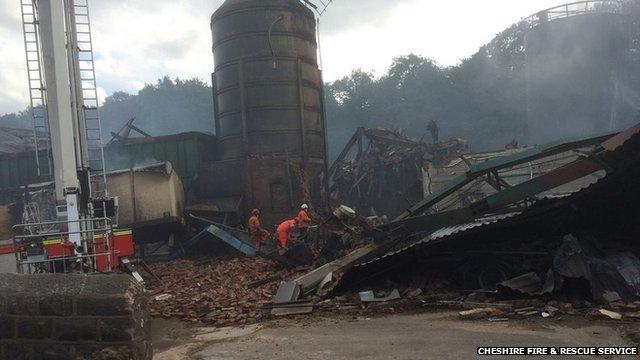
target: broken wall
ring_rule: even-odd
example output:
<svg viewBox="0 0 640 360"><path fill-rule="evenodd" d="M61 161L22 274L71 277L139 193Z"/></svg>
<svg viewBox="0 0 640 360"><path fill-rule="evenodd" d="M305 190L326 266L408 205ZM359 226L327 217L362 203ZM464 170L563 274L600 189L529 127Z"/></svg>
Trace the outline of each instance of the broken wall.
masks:
<svg viewBox="0 0 640 360"><path fill-rule="evenodd" d="M176 172L140 171L133 170L107 175L107 184L110 194L119 197L119 216L118 223L123 224L129 224L172 217L182 218L184 209L184 191L179 177Z"/></svg>

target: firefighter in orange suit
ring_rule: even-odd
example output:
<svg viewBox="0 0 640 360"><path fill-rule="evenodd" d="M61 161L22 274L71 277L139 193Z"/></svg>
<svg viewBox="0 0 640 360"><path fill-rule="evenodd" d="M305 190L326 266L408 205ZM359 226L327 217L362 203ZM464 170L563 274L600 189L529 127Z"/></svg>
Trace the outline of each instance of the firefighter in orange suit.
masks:
<svg viewBox="0 0 640 360"><path fill-rule="evenodd" d="M287 220L281 223L277 228L277 232L279 243L281 249L285 249L289 240L293 237L297 226L297 222L295 218L290 220Z"/></svg>
<svg viewBox="0 0 640 360"><path fill-rule="evenodd" d="M254 209L251 213L248 223L249 230L251 235L255 242L256 246L256 251L260 251L262 244L268 236L270 234L266 230L261 227L259 216L261 215L258 209Z"/></svg>
<svg viewBox="0 0 640 360"><path fill-rule="evenodd" d="M307 204L303 204L298 214L296 219L298 224L298 227L304 232L306 232L311 225L311 219L308 213L308 206Z"/></svg>

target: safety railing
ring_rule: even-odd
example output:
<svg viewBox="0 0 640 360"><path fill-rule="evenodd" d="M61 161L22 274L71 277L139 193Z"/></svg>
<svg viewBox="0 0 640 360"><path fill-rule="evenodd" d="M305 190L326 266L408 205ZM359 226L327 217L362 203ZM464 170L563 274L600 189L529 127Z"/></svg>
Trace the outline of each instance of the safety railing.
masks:
<svg viewBox="0 0 640 360"><path fill-rule="evenodd" d="M588 14L595 14L599 13L610 14L618 14L623 10L624 0L595 0L593 1L583 1L570 3L558 6L541 11L525 19L524 22L529 24L532 28L543 23L570 17Z"/></svg>
<svg viewBox="0 0 640 360"><path fill-rule="evenodd" d="M17 272L23 274L68 272L72 270L80 272L99 272L97 264L102 263L102 270L108 272L112 271L114 267L111 261L118 252L110 247L109 240L113 232L113 227L109 218L98 218L82 219L71 221L52 221L13 225L14 233L24 232L24 234L15 235L13 239L13 246L15 250ZM70 223L80 223L80 230L73 231L57 230L39 233L32 230L37 229L66 226ZM76 248L68 242L69 236L73 234L80 234L81 240L80 246L82 250ZM52 245L52 241L54 245L59 245L61 253L50 256L46 253L47 246ZM99 244L95 239L103 239ZM40 254L35 254L36 249ZM32 253L28 254L29 249Z"/></svg>
<svg viewBox="0 0 640 360"><path fill-rule="evenodd" d="M111 264L111 258L118 253L114 250L89 254L78 254L71 256L63 256L59 257L35 260L31 260L21 257L23 253L15 253L19 255L17 259L18 273L23 274L46 273L67 273L71 270L86 273L92 273L101 272L94 265L99 258L103 258L108 265L104 272L109 272L113 270L113 264Z"/></svg>

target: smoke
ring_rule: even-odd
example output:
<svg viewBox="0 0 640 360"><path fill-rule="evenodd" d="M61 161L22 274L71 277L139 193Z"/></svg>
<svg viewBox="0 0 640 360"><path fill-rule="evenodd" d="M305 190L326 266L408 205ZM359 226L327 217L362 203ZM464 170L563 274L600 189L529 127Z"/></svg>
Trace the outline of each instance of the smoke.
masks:
<svg viewBox="0 0 640 360"><path fill-rule="evenodd" d="M103 139L107 140L111 138L111 132L116 133L130 118L135 118L134 125L153 136L160 136L193 131L212 133L214 128L212 91L210 86L201 80L195 79L183 80L166 77L153 84L148 84L135 95L119 92L115 93L106 99L101 111L103 130Z"/></svg>
<svg viewBox="0 0 640 360"><path fill-rule="evenodd" d="M621 94L621 99L628 105L632 107L636 110L640 110L640 94L636 90L632 89L624 84L623 82L616 78L616 84Z"/></svg>
<svg viewBox="0 0 640 360"><path fill-rule="evenodd" d="M529 142L541 143L569 137L588 135L617 129L629 123L625 118L634 118L638 108L637 81L635 89L620 81L621 76L633 80L640 68L638 63L629 59L629 48L634 41L628 30L631 25L626 17L616 14L604 14L579 15L566 19L555 20L532 29L525 36L526 52L526 87Z"/></svg>
<svg viewBox="0 0 640 360"><path fill-rule="evenodd" d="M424 134L424 122L431 119L438 121L444 137L461 137L470 140L474 151L500 148L515 139L521 144L545 143L563 138L589 135L625 128L638 119L638 107L640 100L640 30L639 10L630 16L607 13L575 16L567 19L557 19L532 29L528 23L518 23L507 29L473 56L452 67L433 66L424 58L408 56L398 59L385 75L377 78L360 71L327 86L328 137L331 153L335 154L358 126L404 127L411 136L419 138ZM398 69L405 69L398 78Z"/></svg>

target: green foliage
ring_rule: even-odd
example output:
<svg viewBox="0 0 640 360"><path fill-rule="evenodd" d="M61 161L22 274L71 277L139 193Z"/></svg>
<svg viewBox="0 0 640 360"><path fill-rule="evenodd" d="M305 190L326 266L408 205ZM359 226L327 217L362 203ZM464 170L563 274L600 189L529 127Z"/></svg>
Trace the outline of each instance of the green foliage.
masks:
<svg viewBox="0 0 640 360"><path fill-rule="evenodd" d="M153 84L147 84L136 94L131 94L121 91L117 91L107 98L100 110L103 132L103 137L106 143L111 137L111 132L116 132L131 118L136 118L135 125L154 136L158 136L193 131L209 133L214 133L214 124L212 91L211 87L201 80L196 78L185 80L166 76ZM0 116L0 126L4 127L25 128L32 128L32 121L29 108L17 113L7 114Z"/></svg>
<svg viewBox="0 0 640 360"><path fill-rule="evenodd" d="M512 58L492 55L484 48L476 54L455 67L440 67L432 60L411 54L407 56L396 58L386 74L376 79L369 73L359 70L354 71L351 75L327 85L327 108L331 158L335 157L356 127L381 127L404 130L410 135L421 139L426 133L425 125L432 119L439 123L443 137L461 137L469 139L476 149L499 148L512 140L524 136L525 107L523 74L518 71L522 64Z"/></svg>
<svg viewBox="0 0 640 360"><path fill-rule="evenodd" d="M212 133L214 128L213 121L213 105L211 87L199 79L182 80L178 78L172 79L167 76L154 83L145 85L135 96L124 92L117 92L106 98L101 110L104 137L106 141L111 138L110 132L116 132L129 118L136 118L135 125L155 136L165 135L191 131L196 131Z"/></svg>
<svg viewBox="0 0 640 360"><path fill-rule="evenodd" d="M16 128L23 129L31 129L33 125L32 124L32 118L29 109L27 109L20 111L17 113L11 113L0 116L0 127Z"/></svg>
<svg viewBox="0 0 640 360"><path fill-rule="evenodd" d="M529 24L521 22L505 30L475 54L454 67L444 67L427 58L412 54L396 58L385 74L379 77L360 69L354 70L350 75L326 85L325 98L330 159L336 157L358 126L403 129L410 136L429 139L425 126L431 119L439 123L441 139L456 137L468 139L474 150L498 149L515 139L526 143L527 133L527 110L524 35L529 29ZM130 118L136 118L135 125L155 136L191 131L214 132L212 89L200 79L183 80L165 77L152 84L148 84L136 94L116 92L107 98L101 110L105 142ZM618 67L617 79L620 102L630 103L635 112L621 113L620 117L634 119L640 106L640 16L630 17L629 36L631 40L621 61L629 63ZM31 123L28 111L0 117L0 126L29 127ZM578 98L585 98L584 92L590 91L590 77L574 77L584 82L561 84L563 80L553 79L556 83L571 88ZM635 0L625 3L630 14L640 14L640 5ZM565 59L577 73L582 62ZM570 104L576 101L564 91L562 102Z"/></svg>

